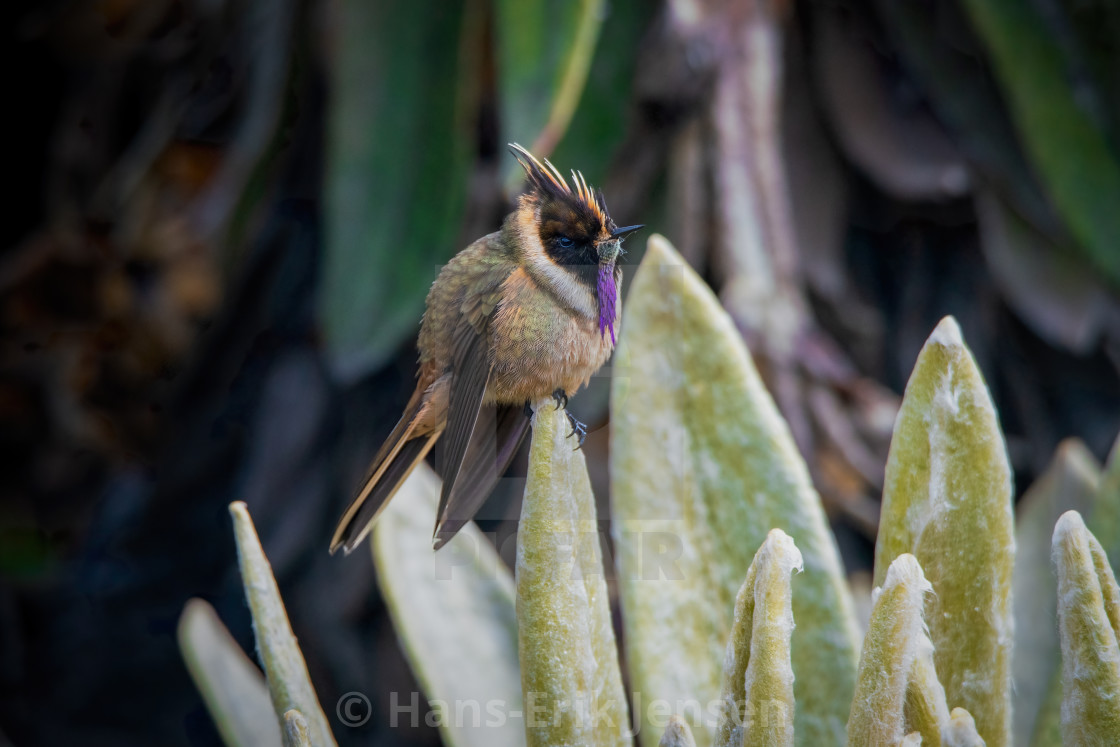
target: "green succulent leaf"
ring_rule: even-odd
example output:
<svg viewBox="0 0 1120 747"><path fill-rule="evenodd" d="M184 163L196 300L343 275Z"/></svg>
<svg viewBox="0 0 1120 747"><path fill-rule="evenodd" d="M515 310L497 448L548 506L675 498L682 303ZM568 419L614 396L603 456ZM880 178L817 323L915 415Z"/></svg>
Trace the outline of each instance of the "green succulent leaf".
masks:
<svg viewBox="0 0 1120 747"><path fill-rule="evenodd" d="M555 163L570 164L578 168L591 184L604 188L612 215L621 226L637 222L641 216L617 214L614 192L608 191L607 172L626 134L631 96L618 94L632 89L641 46L652 22L660 9L658 5L640 0L612 0L601 3L599 25L610 30L599 34L587 79L571 123L550 158Z"/></svg>
<svg viewBox="0 0 1120 747"><path fill-rule="evenodd" d="M474 69L470 55L479 45L459 42L467 26L462 3L340 0L334 7L330 100L326 172L325 259L318 297L330 364L342 380L353 380L387 360L400 345L417 331L426 293L443 262L454 253L466 195L472 125L468 112Z"/></svg>
<svg viewBox="0 0 1120 747"><path fill-rule="evenodd" d="M874 747L898 744L907 734L918 732L923 744L941 744L941 733L950 720L944 691L934 672L932 643L926 633L923 612L927 597L932 588L915 556L905 553L898 556L890 565L883 586L876 591L869 627L861 654L850 718L847 727L848 744Z"/></svg>
<svg viewBox="0 0 1120 747"><path fill-rule="evenodd" d="M1062 514L1053 533L1053 558L1058 579L1058 613L1062 643L1063 701L1061 712L1062 744L1072 747L1109 744L1120 734L1120 709L1116 706L1120 693L1120 590L1103 548L1085 526L1079 513L1072 511Z"/></svg>
<svg viewBox="0 0 1120 747"><path fill-rule="evenodd" d="M791 603L792 594L790 573L803 570L803 560L791 537L779 529L773 529L757 552L737 597L723 674L721 701L723 706L715 744L721 747L739 747L747 745L794 745L794 675L790 661L790 643L794 625Z"/></svg>
<svg viewBox="0 0 1120 747"><path fill-rule="evenodd" d="M187 602L180 617L177 629L178 642L188 670L206 705L225 744L232 747L279 743L281 737L264 677L259 668L246 655L208 602L195 598Z"/></svg>
<svg viewBox="0 0 1120 747"><path fill-rule="evenodd" d="M550 154L565 133L580 100L591 65L604 12L604 0L499 0L496 4L496 30L503 123L512 140L519 141L544 155Z"/></svg>
<svg viewBox="0 0 1120 747"><path fill-rule="evenodd" d="M719 697L725 652L737 594L757 548L773 527L791 535L804 558L805 572L793 590L792 609L798 623L792 638L796 742L807 745L842 743L853 687L859 637L852 601L823 509L786 425L760 379L740 335L712 292L662 236L654 235L635 276L624 309L620 340L612 371L611 418L612 519L628 659L634 689L646 700L710 703ZM646 717L640 733L644 744L653 746L658 732ZM698 745L712 744L714 723L694 733Z"/></svg>
<svg viewBox="0 0 1120 747"><path fill-rule="evenodd" d="M449 704L470 703L501 703L505 714L522 711L513 579L488 540L473 522L468 524L439 552L432 551L432 529L440 492L440 480L426 464L421 464L401 487L373 528L371 546L379 583L405 653L427 698ZM456 747L477 745L518 747L526 743L522 722L511 717L495 727L485 724L490 718L484 714L476 727L473 718L440 719L443 743Z"/></svg>
<svg viewBox="0 0 1120 747"><path fill-rule="evenodd" d="M1095 500L1081 502L1074 500L1056 507L1059 511L1069 509L1077 510L1087 517L1087 526L1103 547L1112 567L1120 565L1120 438L1114 445L1103 474L1098 471L1094 474L1097 486ZM1052 659L1053 665L1048 687L1034 720L1033 745L1037 747L1061 747L1061 706L1063 699L1061 670L1056 649ZM1047 637L1059 646L1056 619L1056 582L1052 582L1049 588L1051 595ZM1029 499L1027 494L1020 503L1020 527L1035 512ZM1091 455L1084 455L1075 460L1097 465ZM1016 648L1021 636L1017 612ZM1017 693L1015 718L1019 718L1019 700L1021 695ZM1035 586L1029 593L1038 596L1038 590ZM1082 464L1081 471L1089 471L1089 465ZM1016 673L1017 686L1022 690L1021 681ZM1057 519L1053 516L1049 526L1053 525ZM1047 527L1038 526L1039 534ZM1053 579L1052 573L1041 578ZM1016 605L1020 598L1016 592Z"/></svg>
<svg viewBox="0 0 1120 747"><path fill-rule="evenodd" d="M623 688L600 547L596 507L583 455L567 435L568 421L551 398L535 404L528 476L518 534L516 572L519 651L527 740L530 747L550 745L627 746L632 744L626 695Z"/></svg>
<svg viewBox="0 0 1120 747"><path fill-rule="evenodd" d="M1105 274L1114 288L1120 286L1120 253L1115 250L1116 237L1120 235L1120 164L1106 134L1098 127L1090 112L1077 100L1077 87L1070 84L1071 73L1063 56L1061 41L1052 31L1037 6L1018 0L966 0L964 4L973 24L988 49L1023 144L1046 189L1088 258Z"/></svg>
<svg viewBox="0 0 1120 747"><path fill-rule="evenodd" d="M233 502L229 508L232 517L243 586L251 613L258 652L265 674L278 728L284 731L284 714L293 709L304 715L312 744L325 746L336 744L310 679L304 659L292 630L270 565L261 546L244 502Z"/></svg>
<svg viewBox="0 0 1120 747"><path fill-rule="evenodd" d="M1061 443L1050 465L1019 501L1016 534L1016 552L1012 592L1015 626L1013 674L1015 684L1014 713L1014 733L1025 739L1034 734L1038 717L1042 713L1052 681L1060 687L1060 679L1056 679L1061 660L1057 618L1057 588L1051 568L1051 540L1055 523L1062 513L1072 509L1087 514L1093 503L1100 478L1100 467L1082 442L1072 439Z"/></svg>
<svg viewBox="0 0 1120 747"><path fill-rule="evenodd" d="M946 316L936 328L921 351L909 381L897 419L886 466L880 528L875 552L875 584L883 585L889 565L903 552L915 554L934 591L928 617L935 664L949 703L964 707L977 718L978 733L992 745L1010 744L1011 648L1012 630L1011 585L1015 552L1010 472L1004 443L990 395L954 319Z"/></svg>

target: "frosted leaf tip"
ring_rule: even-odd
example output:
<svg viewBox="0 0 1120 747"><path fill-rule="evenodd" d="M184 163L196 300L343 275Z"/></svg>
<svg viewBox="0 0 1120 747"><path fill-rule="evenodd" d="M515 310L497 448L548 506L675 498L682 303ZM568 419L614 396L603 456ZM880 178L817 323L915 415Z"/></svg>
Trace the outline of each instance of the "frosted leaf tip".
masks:
<svg viewBox="0 0 1120 747"><path fill-rule="evenodd" d="M804 566L802 554L789 535L779 528L772 528L769 533L759 553L768 554L775 558L787 572L797 571L802 572Z"/></svg>
<svg viewBox="0 0 1120 747"><path fill-rule="evenodd" d="M928 338L928 342L939 344L946 347L958 347L963 345L963 340L960 328L958 323L952 315L948 315L943 318Z"/></svg>
<svg viewBox="0 0 1120 747"><path fill-rule="evenodd" d="M1055 546L1061 542L1066 536L1075 531L1085 529L1085 524L1079 512L1075 510L1069 510L1062 514L1056 523L1053 534L1052 541Z"/></svg>
<svg viewBox="0 0 1120 747"><path fill-rule="evenodd" d="M913 585L924 592L932 591L932 585L926 578L922 569L916 557L908 553L903 553L893 560L888 568L883 588L892 587L899 584Z"/></svg>

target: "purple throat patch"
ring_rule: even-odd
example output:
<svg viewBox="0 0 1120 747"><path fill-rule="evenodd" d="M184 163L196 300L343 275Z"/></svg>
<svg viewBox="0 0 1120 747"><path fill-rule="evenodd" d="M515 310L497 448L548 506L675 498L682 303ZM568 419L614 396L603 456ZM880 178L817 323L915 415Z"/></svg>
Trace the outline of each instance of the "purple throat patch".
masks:
<svg viewBox="0 0 1120 747"><path fill-rule="evenodd" d="M597 291L599 306L599 325L601 336L609 328L612 344L616 345L615 332L615 324L617 301L617 287L614 277L615 265L600 265L598 271Z"/></svg>

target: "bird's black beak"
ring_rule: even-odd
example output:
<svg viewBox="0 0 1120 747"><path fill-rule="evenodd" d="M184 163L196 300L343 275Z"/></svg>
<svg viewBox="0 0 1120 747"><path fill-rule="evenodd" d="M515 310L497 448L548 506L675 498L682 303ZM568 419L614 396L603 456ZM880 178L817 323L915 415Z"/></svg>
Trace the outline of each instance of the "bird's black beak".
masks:
<svg viewBox="0 0 1120 747"><path fill-rule="evenodd" d="M636 225L619 228L614 229L611 233L612 238L618 239L620 241L624 239L630 234L644 227L644 223L643 225Z"/></svg>

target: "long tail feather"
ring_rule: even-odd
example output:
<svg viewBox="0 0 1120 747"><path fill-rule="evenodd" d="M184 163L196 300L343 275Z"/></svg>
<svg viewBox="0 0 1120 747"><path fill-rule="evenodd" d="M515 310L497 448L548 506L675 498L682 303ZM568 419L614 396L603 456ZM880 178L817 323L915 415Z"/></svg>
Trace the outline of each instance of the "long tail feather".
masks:
<svg viewBox="0 0 1120 747"><path fill-rule="evenodd" d="M455 482L444 489L433 538L434 549L439 550L468 522L474 517L512 461L529 429L530 420L524 413L524 406L488 405L481 409L476 426Z"/></svg>
<svg viewBox="0 0 1120 747"><path fill-rule="evenodd" d="M380 513L401 484L432 447L440 434L439 429L416 433L422 420L423 388L418 388L407 405L404 413L392 432L373 459L361 490L343 514L332 538L329 552L334 553L341 547L347 555L361 542Z"/></svg>

